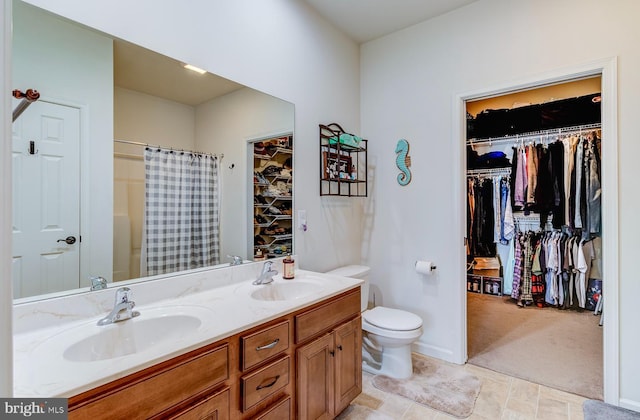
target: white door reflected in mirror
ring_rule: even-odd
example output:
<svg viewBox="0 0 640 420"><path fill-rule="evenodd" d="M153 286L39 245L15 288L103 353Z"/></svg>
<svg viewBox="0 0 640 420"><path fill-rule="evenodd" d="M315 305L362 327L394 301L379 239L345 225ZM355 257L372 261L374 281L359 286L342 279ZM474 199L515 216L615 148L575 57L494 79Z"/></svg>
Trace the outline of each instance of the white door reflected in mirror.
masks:
<svg viewBox="0 0 640 420"><path fill-rule="evenodd" d="M80 188L80 109L40 100L31 104L13 124L12 154L13 186L13 227L12 274L14 298L37 295L71 289L79 287L79 272Z"/></svg>

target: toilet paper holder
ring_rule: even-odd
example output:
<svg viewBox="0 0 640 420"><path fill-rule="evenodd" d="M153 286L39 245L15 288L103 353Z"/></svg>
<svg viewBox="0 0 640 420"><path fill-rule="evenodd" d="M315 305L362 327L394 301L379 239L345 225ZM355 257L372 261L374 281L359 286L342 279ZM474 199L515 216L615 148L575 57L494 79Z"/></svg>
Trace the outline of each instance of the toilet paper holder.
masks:
<svg viewBox="0 0 640 420"><path fill-rule="evenodd" d="M431 262L427 261L416 260L414 264L416 271L420 272L424 272L427 266L429 271L433 271L436 270L437 266Z"/></svg>

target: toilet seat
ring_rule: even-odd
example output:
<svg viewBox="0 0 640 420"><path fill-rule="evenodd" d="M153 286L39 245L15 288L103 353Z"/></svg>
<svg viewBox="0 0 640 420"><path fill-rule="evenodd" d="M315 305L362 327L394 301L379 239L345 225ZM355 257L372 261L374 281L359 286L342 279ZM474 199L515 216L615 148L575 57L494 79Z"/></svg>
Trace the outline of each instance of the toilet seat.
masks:
<svg viewBox="0 0 640 420"><path fill-rule="evenodd" d="M422 320L416 315L405 311L382 307L376 307L362 313L362 330L382 337L410 342L415 340L422 335ZM386 328L377 325L374 323L385 325ZM415 327L411 329L401 329L399 328ZM390 328L395 325L398 329Z"/></svg>
<svg viewBox="0 0 640 420"><path fill-rule="evenodd" d="M379 306L366 311L362 313L362 318L371 325L383 329L393 331L412 331L420 328L423 323L420 317L412 313L406 311Z"/></svg>

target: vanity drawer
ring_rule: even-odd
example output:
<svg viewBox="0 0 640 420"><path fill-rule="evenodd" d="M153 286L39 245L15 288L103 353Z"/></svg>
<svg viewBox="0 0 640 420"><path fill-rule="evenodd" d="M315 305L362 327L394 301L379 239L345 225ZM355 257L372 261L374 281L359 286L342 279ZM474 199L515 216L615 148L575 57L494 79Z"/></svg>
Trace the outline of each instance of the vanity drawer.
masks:
<svg viewBox="0 0 640 420"><path fill-rule="evenodd" d="M320 333L331 328L336 325L359 314L361 309L360 294L360 287L354 289L346 294L309 311L300 314L295 317L295 338L297 344Z"/></svg>
<svg viewBox="0 0 640 420"><path fill-rule="evenodd" d="M187 354L168 361L79 395L69 400L69 419L88 419L92 420L106 418L133 418L130 413L135 413L135 418L149 418L184 401L192 396L218 385L229 378L228 345L193 354Z"/></svg>
<svg viewBox="0 0 640 420"><path fill-rule="evenodd" d="M228 387L223 390L207 397L193 404L189 407L181 411L168 416L161 415L158 419L169 420L207 420L211 419L220 420L226 420L230 419L230 391Z"/></svg>
<svg viewBox="0 0 640 420"><path fill-rule="evenodd" d="M290 370L290 357L287 356L282 359L257 370L254 372L241 378L242 411L246 411L253 407L264 399L280 390L289 384Z"/></svg>
<svg viewBox="0 0 640 420"><path fill-rule="evenodd" d="M291 418L291 397L287 397L286 399L272 407L263 412L254 419L256 420L287 420Z"/></svg>
<svg viewBox="0 0 640 420"><path fill-rule="evenodd" d="M265 361L289 348L289 327L290 325L288 321L283 322L268 328L246 336L242 336L240 340L241 344L241 352L242 370L245 371Z"/></svg>

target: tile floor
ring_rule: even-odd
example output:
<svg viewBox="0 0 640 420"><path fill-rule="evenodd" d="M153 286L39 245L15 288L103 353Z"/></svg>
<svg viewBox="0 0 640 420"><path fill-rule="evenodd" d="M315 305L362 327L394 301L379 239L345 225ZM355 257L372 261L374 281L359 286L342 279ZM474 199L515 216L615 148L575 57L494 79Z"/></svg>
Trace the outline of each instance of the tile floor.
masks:
<svg viewBox="0 0 640 420"><path fill-rule="evenodd" d="M465 370L479 378L482 383L480 393L477 399L473 413L468 419L484 419L488 420L505 419L513 420L528 419L559 420L583 420L582 404L585 398L522 380L469 364L461 366L432 359L438 363L445 363L453 367ZM363 373L363 393L337 418L341 420L380 419L406 419L425 420L458 419L447 414L413 402L403 397L381 391L371 384L372 374Z"/></svg>

